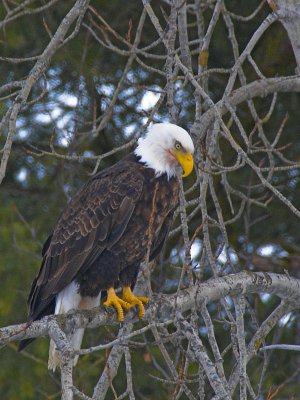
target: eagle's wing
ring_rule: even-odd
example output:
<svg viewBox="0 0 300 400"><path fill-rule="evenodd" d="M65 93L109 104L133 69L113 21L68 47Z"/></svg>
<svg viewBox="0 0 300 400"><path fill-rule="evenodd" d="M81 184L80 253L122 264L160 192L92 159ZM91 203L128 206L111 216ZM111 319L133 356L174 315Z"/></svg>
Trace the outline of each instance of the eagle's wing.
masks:
<svg viewBox="0 0 300 400"><path fill-rule="evenodd" d="M32 285L28 300L29 314L29 319L33 320L41 317L46 314L46 309L58 293L74 280L77 274L87 269L102 252L106 248L117 242L123 233L129 221L143 188L143 176L137 169L135 164L123 161L119 163L100 174L86 184L74 197L66 207L60 217L51 237L46 242L43 251L43 261L39 272Z"/></svg>

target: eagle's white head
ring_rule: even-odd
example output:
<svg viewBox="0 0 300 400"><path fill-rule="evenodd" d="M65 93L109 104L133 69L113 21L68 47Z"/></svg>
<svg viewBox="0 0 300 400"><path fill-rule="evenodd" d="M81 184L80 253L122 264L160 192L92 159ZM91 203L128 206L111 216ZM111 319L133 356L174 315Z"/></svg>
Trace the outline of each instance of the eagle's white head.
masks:
<svg viewBox="0 0 300 400"><path fill-rule="evenodd" d="M194 144L188 132L179 126L169 123L161 123L157 124L153 124L148 130L145 137L139 139L137 148L135 149L135 153L146 166L154 169L157 177L165 173L167 174L169 178L176 175L176 168L179 164L182 168L184 172L183 177L187 176L193 171L193 162Z"/></svg>

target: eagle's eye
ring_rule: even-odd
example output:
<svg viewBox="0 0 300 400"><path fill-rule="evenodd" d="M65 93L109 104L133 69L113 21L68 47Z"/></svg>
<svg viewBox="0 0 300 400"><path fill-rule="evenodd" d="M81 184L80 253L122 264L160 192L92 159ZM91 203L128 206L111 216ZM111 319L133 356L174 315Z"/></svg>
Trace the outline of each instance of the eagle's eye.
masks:
<svg viewBox="0 0 300 400"><path fill-rule="evenodd" d="M175 147L178 151L179 150L182 148L182 145L178 142L175 143Z"/></svg>

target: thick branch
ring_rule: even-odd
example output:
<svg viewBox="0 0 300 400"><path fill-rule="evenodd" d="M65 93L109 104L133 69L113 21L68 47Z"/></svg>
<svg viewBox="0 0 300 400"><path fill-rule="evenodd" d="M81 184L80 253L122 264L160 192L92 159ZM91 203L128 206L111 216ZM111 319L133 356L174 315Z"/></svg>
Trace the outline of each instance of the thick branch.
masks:
<svg viewBox="0 0 300 400"><path fill-rule="evenodd" d="M200 310L201 306L206 303L218 300L228 295L235 296L240 293L256 293L260 292L274 294L290 303L292 308L297 309L300 301L300 280L283 275L262 273L252 273L243 272L213 279L208 281L180 291L176 294L170 295L154 295L146 312L144 319L151 322L154 320L159 321L165 321L170 320L171 316L177 311L184 312L195 306ZM73 329L84 327L93 328L105 325L118 323L115 313L106 311L104 308L87 311L72 311L65 315L46 317L29 325L25 323L6 327L0 329L0 344L4 345L10 342L27 338L32 338L49 335L49 327L54 318L56 319L60 326L67 332ZM138 320L136 317L133 321L134 312L129 312L125 318L125 322L133 322Z"/></svg>
<svg viewBox="0 0 300 400"><path fill-rule="evenodd" d="M233 91L228 98L227 103L234 107L249 99L252 99L256 97L265 97L270 94L277 92L300 92L300 76L291 76L287 77L273 78L257 80L251 83ZM220 101L216 103L215 108L211 107L208 111L204 113L200 120L199 128L201 132L197 132L199 139L203 138L209 126L216 117L216 108L221 115L225 115L228 111L227 107L223 103L221 99Z"/></svg>
<svg viewBox="0 0 300 400"><path fill-rule="evenodd" d="M279 18L286 30L288 34L294 53L297 64L297 68L298 74L300 71L300 0L277 0L277 5L279 8L277 11Z"/></svg>

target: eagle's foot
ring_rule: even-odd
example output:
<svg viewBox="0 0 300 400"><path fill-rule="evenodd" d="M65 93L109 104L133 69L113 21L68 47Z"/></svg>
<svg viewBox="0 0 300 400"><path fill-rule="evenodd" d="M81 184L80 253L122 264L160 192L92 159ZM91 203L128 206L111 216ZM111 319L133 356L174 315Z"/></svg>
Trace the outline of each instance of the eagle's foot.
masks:
<svg viewBox="0 0 300 400"><path fill-rule="evenodd" d="M124 319L124 315L123 308L127 311L131 308L131 304L125 300L120 298L116 295L115 291L112 287L107 290L107 300L103 303L105 307L109 307L113 306L116 309L119 321L123 321Z"/></svg>
<svg viewBox="0 0 300 400"><path fill-rule="evenodd" d="M138 314L139 318L143 318L145 311L144 304L147 304L149 300L147 297L138 297L133 294L130 288L131 287L124 287L123 290L123 300L128 304L130 304L130 307L134 307L137 305L139 309L139 313Z"/></svg>

